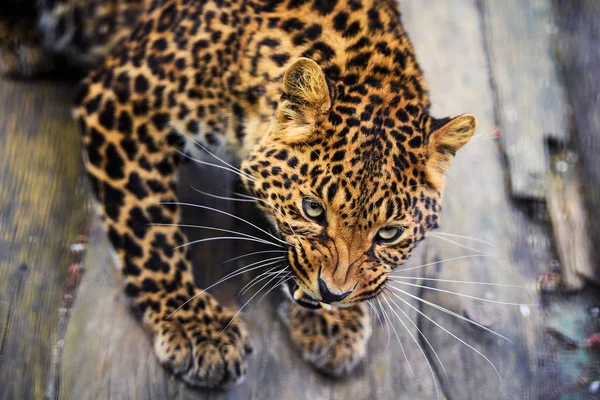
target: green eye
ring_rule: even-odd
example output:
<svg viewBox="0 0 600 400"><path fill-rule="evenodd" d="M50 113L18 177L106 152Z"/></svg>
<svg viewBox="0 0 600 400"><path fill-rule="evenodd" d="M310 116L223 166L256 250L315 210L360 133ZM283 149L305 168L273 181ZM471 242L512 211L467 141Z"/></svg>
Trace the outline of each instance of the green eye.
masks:
<svg viewBox="0 0 600 400"><path fill-rule="evenodd" d="M397 227L393 227L389 226L391 227L384 227L380 229L377 233L376 238L378 241L385 242L391 242L399 238L403 231L399 228Z"/></svg>
<svg viewBox="0 0 600 400"><path fill-rule="evenodd" d="M324 208L320 204L313 200L308 199L304 199L302 207L304 212L308 218L315 220L320 220L324 215Z"/></svg>

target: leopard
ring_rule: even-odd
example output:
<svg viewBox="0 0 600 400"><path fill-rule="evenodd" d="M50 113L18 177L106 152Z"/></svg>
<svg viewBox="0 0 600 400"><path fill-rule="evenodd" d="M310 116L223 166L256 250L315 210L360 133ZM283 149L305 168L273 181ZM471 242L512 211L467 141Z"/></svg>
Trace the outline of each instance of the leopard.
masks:
<svg viewBox="0 0 600 400"><path fill-rule="evenodd" d="M457 153L475 134L476 118L469 114L443 118L432 117L427 85L402 22L398 2L384 0L9 0L10 17L0 19L0 72L28 76L69 63L89 70L77 90L73 114L80 128L85 169L107 225L107 235L119 258L126 295L153 341L153 350L161 364L189 385L205 388L227 388L243 380L253 344L242 319L194 283L190 250L182 226L182 206L177 197L177 171L185 161L196 160L234 172L273 230L267 232L285 251L285 269L294 278L281 285L289 297L281 311L292 344L309 364L334 377L350 374L365 357L372 328L367 303L384 291L390 272L407 261L416 245L439 225L446 171ZM226 149L227 159L215 155L219 149Z"/></svg>

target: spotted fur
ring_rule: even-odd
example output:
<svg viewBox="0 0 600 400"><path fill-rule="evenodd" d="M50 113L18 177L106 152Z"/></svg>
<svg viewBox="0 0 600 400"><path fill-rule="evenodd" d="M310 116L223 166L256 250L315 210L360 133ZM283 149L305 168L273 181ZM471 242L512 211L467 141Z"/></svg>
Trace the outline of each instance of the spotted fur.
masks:
<svg viewBox="0 0 600 400"><path fill-rule="evenodd" d="M333 310L307 310L294 304L283 310L292 339L307 361L333 375L347 373L364 357L371 325L363 302L381 293L391 270L406 261L414 247L438 224L444 173L454 155L473 135L476 121L469 115L443 119L431 118L426 86L394 0L137 0L64 0L44 2L39 25L41 38L47 49L89 63L104 59L81 84L74 113L81 126L86 165L96 195L106 215L109 237L122 260L125 289L154 338L156 354L162 363L193 385L211 387L233 384L243 378L250 340L241 322L193 284L188 247L175 248L187 241L179 227L180 209L175 205L176 171L183 156L196 157L198 147L227 147L241 170L242 182L288 245L287 260L296 283L308 299L334 304ZM379 236L382 228L399 234L388 243ZM306 214L306 203L322 212L318 218ZM195 294L199 295L168 319L169 315Z"/></svg>

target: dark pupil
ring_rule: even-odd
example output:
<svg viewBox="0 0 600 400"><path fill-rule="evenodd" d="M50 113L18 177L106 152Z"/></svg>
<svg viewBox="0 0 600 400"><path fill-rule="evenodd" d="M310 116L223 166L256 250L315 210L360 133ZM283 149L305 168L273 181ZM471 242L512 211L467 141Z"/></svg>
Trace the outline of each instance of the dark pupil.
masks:
<svg viewBox="0 0 600 400"><path fill-rule="evenodd" d="M318 209L320 206L316 203L311 203L310 205L312 209Z"/></svg>

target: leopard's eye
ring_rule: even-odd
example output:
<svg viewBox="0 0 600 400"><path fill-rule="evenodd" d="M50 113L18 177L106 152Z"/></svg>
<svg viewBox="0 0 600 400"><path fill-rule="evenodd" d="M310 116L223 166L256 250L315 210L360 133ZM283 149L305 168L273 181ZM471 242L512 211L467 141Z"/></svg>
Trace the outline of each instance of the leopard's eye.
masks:
<svg viewBox="0 0 600 400"><path fill-rule="evenodd" d="M324 214L324 208L320 204L313 200L309 199L304 199L302 205L305 215L309 218L314 220L319 221L323 218Z"/></svg>
<svg viewBox="0 0 600 400"><path fill-rule="evenodd" d="M391 226L387 227L380 228L378 232L377 231L376 240L377 240L381 242L392 242L399 238L400 235L402 234L403 230L397 227Z"/></svg>

